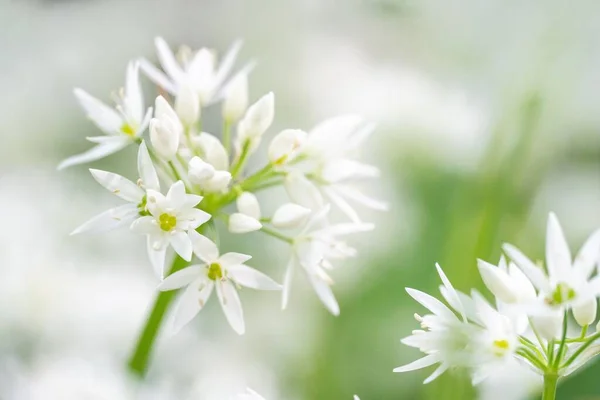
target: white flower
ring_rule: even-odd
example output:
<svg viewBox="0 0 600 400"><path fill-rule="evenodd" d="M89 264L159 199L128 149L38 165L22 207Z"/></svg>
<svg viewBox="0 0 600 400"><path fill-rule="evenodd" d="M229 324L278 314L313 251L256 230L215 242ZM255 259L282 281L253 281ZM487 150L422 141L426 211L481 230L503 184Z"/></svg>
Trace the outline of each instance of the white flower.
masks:
<svg viewBox="0 0 600 400"><path fill-rule="evenodd" d="M260 143L262 136L271 125L274 118L274 94L271 92L262 97L247 110L243 118L239 123L237 128L236 149L239 155L242 152L244 147L248 146L247 152L252 152L257 148Z"/></svg>
<svg viewBox="0 0 600 400"><path fill-rule="evenodd" d="M265 398L261 396L261 395L249 388L247 388L245 392L237 395L234 399L235 400L265 400Z"/></svg>
<svg viewBox="0 0 600 400"><path fill-rule="evenodd" d="M180 63L176 58L166 42L158 36L155 40L159 61L164 71L161 71L152 64L146 60L141 60L141 67L151 80L173 95L177 95L182 86L189 86L197 95L202 106L207 105L213 101L219 90L232 68L238 53L242 45L240 41L234 43L217 68L215 54L205 47L192 54L189 49L184 49L180 54Z"/></svg>
<svg viewBox="0 0 600 400"><path fill-rule="evenodd" d="M127 204L107 210L86 222L73 231L72 234L77 234L85 232L95 232L93 233L108 231L129 224L133 221L142 213L146 211L146 190L160 190L158 177L149 155L148 151L144 142L139 146L138 157L138 170L140 178L137 184L117 174L109 172L93 169L89 169L96 181L112 193L128 202Z"/></svg>
<svg viewBox="0 0 600 400"><path fill-rule="evenodd" d="M155 103L155 117L150 122L150 138L153 147L160 156L168 161L174 158L178 150L181 137L183 133L183 126L177 114L166 100L161 96L157 96Z"/></svg>
<svg viewBox="0 0 600 400"><path fill-rule="evenodd" d="M162 277L164 272L166 250L169 244L185 261L190 261L192 256L192 244L188 234L210 219L211 215L195 207L203 199L200 195L186 194L185 187L182 181L177 181L170 188L166 196L155 190L147 190L147 208L150 214L141 217L134 221L131 228L134 232L147 235L148 245L148 253L152 264L157 274Z"/></svg>
<svg viewBox="0 0 600 400"><path fill-rule="evenodd" d="M351 115L332 118L322 122L309 132L305 142L297 155L305 161L299 166L305 173L313 176L313 180L326 197L353 221L360 222L360 218L348 201L349 200L375 210L387 210L387 205L359 191L352 186L354 182L368 178L379 178L379 170L372 166L356 161L354 153L359 149L364 141L373 131L375 126L371 124L362 127L362 118Z"/></svg>
<svg viewBox="0 0 600 400"><path fill-rule="evenodd" d="M231 215L230 214L228 226L230 232L240 234L251 232L262 229L262 223L260 222L261 216L261 211L259 202L255 195L249 192L243 192L238 197L236 201L238 212Z"/></svg>
<svg viewBox="0 0 600 400"><path fill-rule="evenodd" d="M213 178L215 174L215 168L210 164L204 161L199 157L195 156L189 161L188 166L188 177L191 183L200 185L208 180Z"/></svg>
<svg viewBox="0 0 600 400"><path fill-rule="evenodd" d="M405 372L427 367L434 364L439 364L438 368L423 383L429 383L438 377L450 367L462 367L471 370L474 385L480 382L511 359L518 346L518 337L509 318L501 314L487 303L477 292L473 292L473 300L462 293L455 290L439 265L435 265L443 284L440 288L442 295L451 308L426 293L414 289L406 288L409 295L433 313L421 317L415 313L415 317L423 329L414 331L412 335L402 340L405 345L418 348L427 355L423 358L395 369L394 372Z"/></svg>
<svg viewBox="0 0 600 400"><path fill-rule="evenodd" d="M252 257L238 253L227 253L220 256L217 246L210 240L194 231L190 231L189 236L192 242L194 254L204 263L185 268L167 277L158 287L161 291L173 290L187 286L180 299L173 316L173 328L176 333L193 318L204 306L215 287L224 313L232 328L239 334L243 334L245 330L242 307L235 286L239 285L260 290L280 290L281 286L262 273L243 264Z"/></svg>
<svg viewBox="0 0 600 400"><path fill-rule="evenodd" d="M201 152L204 160L213 166L217 170L226 171L229 167L229 161L227 152L220 140L216 137L203 131L200 135L193 137L192 141L194 146L198 148Z"/></svg>
<svg viewBox="0 0 600 400"><path fill-rule="evenodd" d="M277 134L272 140L269 147L268 152L269 159L272 164L279 165L283 165L292 161L295 159L306 140L307 136L306 132L296 129L286 129Z"/></svg>
<svg viewBox="0 0 600 400"><path fill-rule="evenodd" d="M329 225L327 221L327 215L330 207L327 206L317 212L307 221L305 226L302 230L294 239L292 245L292 254L286 270L283 286L282 309L287 307L292 278L294 270L299 267L305 272L318 297L329 311L334 315L339 315L339 307L331 289L333 282L325 270L331 268L331 261L342 260L356 255L356 250L336 237L349 234L369 231L373 229L373 225L365 223L348 223Z"/></svg>
<svg viewBox="0 0 600 400"><path fill-rule="evenodd" d="M275 212L271 220L271 224L275 227L281 229L292 229L297 228L306 224L307 219L311 213L311 209L292 203L286 203L278 208Z"/></svg>
<svg viewBox="0 0 600 400"><path fill-rule="evenodd" d="M76 88L74 93L87 116L106 135L86 138L97 145L84 153L67 158L59 164L58 169L62 169L75 165L97 160L119 151L139 139L147 127L151 116L152 109L144 110L143 97L139 81L138 63L128 63L125 88L121 93L115 110L99 100L91 96L82 89Z"/></svg>
<svg viewBox="0 0 600 400"><path fill-rule="evenodd" d="M227 121L237 121L243 116L248 106L248 86L247 73L243 72L240 72L232 78L228 84L224 89L224 99L222 109L223 118Z"/></svg>
<svg viewBox="0 0 600 400"><path fill-rule="evenodd" d="M526 274L538 291L538 300L529 308L528 312L531 316L562 318L562 314L565 310L572 309L576 321L582 326L589 325L596 319L597 297L600 292L600 280L598 276L592 277L600 254L600 229L591 235L582 247L575 260L572 259L570 250L555 214L550 213L548 221L546 244L546 263L547 273L535 264L514 246L507 244L503 246L504 250L516 265Z"/></svg>

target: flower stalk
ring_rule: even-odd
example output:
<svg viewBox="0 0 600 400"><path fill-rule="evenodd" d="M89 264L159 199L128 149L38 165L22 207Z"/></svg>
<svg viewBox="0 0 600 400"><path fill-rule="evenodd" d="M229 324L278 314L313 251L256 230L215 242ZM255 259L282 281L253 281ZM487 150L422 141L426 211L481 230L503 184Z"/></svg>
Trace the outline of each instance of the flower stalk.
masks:
<svg viewBox="0 0 600 400"><path fill-rule="evenodd" d="M558 377L557 373L546 373L543 378L543 391L542 400L555 400L556 396Z"/></svg>

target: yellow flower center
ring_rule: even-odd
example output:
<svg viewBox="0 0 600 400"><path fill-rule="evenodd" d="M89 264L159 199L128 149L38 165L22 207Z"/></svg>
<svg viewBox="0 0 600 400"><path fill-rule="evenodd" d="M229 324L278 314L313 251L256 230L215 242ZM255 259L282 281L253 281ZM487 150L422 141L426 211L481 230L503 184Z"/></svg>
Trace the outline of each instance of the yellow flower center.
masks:
<svg viewBox="0 0 600 400"><path fill-rule="evenodd" d="M497 356L503 356L505 352L509 349L510 345L508 341L505 339L502 339L498 340L494 340L493 344L494 348L494 354Z"/></svg>
<svg viewBox="0 0 600 400"><path fill-rule="evenodd" d="M177 221L176 217L168 214L164 213L159 216L159 220L160 228L165 231L170 231L176 227Z"/></svg>
<svg viewBox="0 0 600 400"><path fill-rule="evenodd" d="M208 278L214 281L223 277L223 271L221 267L218 263L213 263L208 266L208 275L207 273Z"/></svg>
<svg viewBox="0 0 600 400"><path fill-rule="evenodd" d="M136 130L133 126L128 123L124 123L120 128L121 132L127 135L132 137L135 136L136 132Z"/></svg>

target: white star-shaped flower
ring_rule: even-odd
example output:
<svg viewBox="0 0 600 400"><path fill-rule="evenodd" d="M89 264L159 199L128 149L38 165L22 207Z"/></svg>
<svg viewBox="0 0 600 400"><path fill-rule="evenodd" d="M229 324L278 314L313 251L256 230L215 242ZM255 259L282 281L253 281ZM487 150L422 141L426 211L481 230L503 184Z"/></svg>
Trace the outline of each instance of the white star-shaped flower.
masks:
<svg viewBox="0 0 600 400"><path fill-rule="evenodd" d="M528 277L538 291L537 301L531 303L527 310L529 315L541 317L552 317L558 321L554 326L560 329L560 320L565 310L572 309L576 321L582 326L589 325L595 320L597 308L597 297L600 293L600 276L592 276L600 257L600 230L596 231L585 243L573 261L571 253L558 220L554 213L550 213L548 220L546 243L546 271L535 264L517 248L509 244L503 246L505 252L512 260Z"/></svg>
<svg viewBox="0 0 600 400"><path fill-rule="evenodd" d="M152 264L158 275L162 277L164 273L166 251L169 244L185 261L190 261L192 256L192 244L188 234L210 219L211 215L195 207L202 200L201 196L186 193L183 181L177 181L170 188L166 196L155 190L148 190L146 206L149 214L139 218L132 223L131 228L134 232L147 235L148 254Z"/></svg>
<svg viewBox="0 0 600 400"><path fill-rule="evenodd" d="M242 45L241 41L235 42L226 54L218 67L215 53L207 48L202 48L193 53L189 48L183 48L177 60L169 46L163 38L157 37L155 41L158 58L164 72L145 59L140 60L142 69L151 80L173 95L177 95L180 91L182 86L189 86L199 97L201 106L208 105L214 100L231 70ZM245 67L246 72L251 67Z"/></svg>
<svg viewBox="0 0 600 400"><path fill-rule="evenodd" d="M100 170L89 169L96 181L112 193L128 202L129 203L121 206L110 209L94 217L83 224L73 231L72 234L77 234L85 232L90 232L95 233L108 231L131 223L142 213L146 212L146 190L152 190L156 191L160 190L159 180L155 169L144 142L142 142L139 148L138 155L138 170L140 178L137 184L117 174Z"/></svg>
<svg viewBox="0 0 600 400"><path fill-rule="evenodd" d="M289 294L294 270L299 267L305 272L318 297L329 311L334 315L339 315L339 306L331 289L333 282L325 270L332 268L332 261L345 259L356 255L356 250L337 238L348 234L371 231L374 227L371 223L345 223L329 225L327 219L330 207L326 206L309 218L301 232L295 236L292 245L292 254L286 270L283 286L282 308L286 308L289 298Z"/></svg>
<svg viewBox="0 0 600 400"><path fill-rule="evenodd" d="M139 80L139 68L138 63L128 63L125 88L120 94L115 110L81 89L75 88L74 93L85 112L95 125L102 130L105 135L86 138L91 142L96 143L95 147L83 153L67 158L59 164L58 170L72 166L97 160L119 151L139 139L148 126L152 112L151 108L144 110L143 97Z"/></svg>
<svg viewBox="0 0 600 400"><path fill-rule="evenodd" d="M180 298L174 312L172 323L174 332L178 331L192 319L204 306L215 288L223 311L231 327L239 334L244 334L245 328L242 306L236 289L238 285L260 290L280 290L281 286L264 274L244 264L252 256L232 252L220 255L217 245L209 239L195 231L190 231L189 236L193 244L194 254L203 262L180 270L169 276L157 288L162 291L174 290L187 286Z"/></svg>

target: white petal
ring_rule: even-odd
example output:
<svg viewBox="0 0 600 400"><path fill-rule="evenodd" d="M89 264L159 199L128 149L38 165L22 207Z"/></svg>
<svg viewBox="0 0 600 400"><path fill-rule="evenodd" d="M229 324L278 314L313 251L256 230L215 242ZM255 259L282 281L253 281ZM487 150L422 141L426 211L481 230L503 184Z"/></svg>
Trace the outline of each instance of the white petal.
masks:
<svg viewBox="0 0 600 400"><path fill-rule="evenodd" d="M192 139L195 146L199 147L204 155L204 160L213 166L217 170L223 171L228 169L229 165L229 158L227 152L218 138L206 132L202 132L200 135Z"/></svg>
<svg viewBox="0 0 600 400"><path fill-rule="evenodd" d="M86 113L87 117L91 119L94 124L103 131L108 134L117 134L120 130L123 124L123 119L116 110L108 106L99 100L93 97L83 90L77 87L74 91L75 96Z"/></svg>
<svg viewBox="0 0 600 400"><path fill-rule="evenodd" d="M455 310L460 313L464 320L466 321L465 311L460 300L456 291L450 281L447 277L438 263L436 263L436 269L444 286L447 290L449 296L453 299L451 302L459 307Z"/></svg>
<svg viewBox="0 0 600 400"><path fill-rule="evenodd" d="M424 357L403 366L395 368L392 372L407 372L416 370L428 367L440 361L438 354L431 354Z"/></svg>
<svg viewBox="0 0 600 400"><path fill-rule="evenodd" d="M69 157L61 162L56 169L61 170L71 166L85 163L95 161L117 152L124 148L132 142L128 137L115 137L114 140L104 143L98 145L83 153Z"/></svg>
<svg viewBox="0 0 600 400"><path fill-rule="evenodd" d="M278 208L275 212L271 221L273 226L280 229L293 229L302 226L306 223L307 219L311 212L311 210L305 207L292 203L286 203Z"/></svg>
<svg viewBox="0 0 600 400"><path fill-rule="evenodd" d="M181 328L191 321L205 305L212 292L214 286L213 282L205 278L200 278L189 285L180 297L172 318L172 334L179 332Z"/></svg>
<svg viewBox="0 0 600 400"><path fill-rule="evenodd" d="M214 77L215 81L215 85L220 85L225 80L227 76L230 72L235 62L237 56L244 42L240 40L236 40L231 46L221 61L220 65ZM245 76L248 73L244 73Z"/></svg>
<svg viewBox="0 0 600 400"><path fill-rule="evenodd" d="M95 169L90 169L91 174L98 183L117 196L125 200L136 204L140 202L145 194L143 190L134 183L118 174Z"/></svg>
<svg viewBox="0 0 600 400"><path fill-rule="evenodd" d="M236 204L239 212L255 219L258 220L261 218L261 214L260 205L256 196L249 192L242 192L237 199Z"/></svg>
<svg viewBox="0 0 600 400"><path fill-rule="evenodd" d="M214 176L209 180L203 183L202 188L205 192L217 193L226 190L230 183L232 179L231 173L227 171L216 171Z"/></svg>
<svg viewBox="0 0 600 400"><path fill-rule="evenodd" d="M148 76L148 78L156 84L171 94L175 96L177 89L170 78L169 78L159 69L147 60L145 59L140 59L139 61L141 70Z"/></svg>
<svg viewBox="0 0 600 400"><path fill-rule="evenodd" d="M551 315L545 316L532 316L531 321L533 325L537 331L543 338L548 340L557 339L561 331L561 328L563 316L562 312L559 311Z"/></svg>
<svg viewBox="0 0 600 400"><path fill-rule="evenodd" d="M167 117L161 118L153 118L150 122L150 140L154 149L159 156L166 160L170 160L174 158L178 149L180 137L180 133L171 119Z"/></svg>
<svg viewBox="0 0 600 400"><path fill-rule="evenodd" d="M176 252L180 256L186 261L190 261L192 257L192 243L187 233L180 231L170 235L170 243L173 248Z"/></svg>
<svg viewBox="0 0 600 400"><path fill-rule="evenodd" d="M170 207L177 210L182 208L186 201L186 191L184 183L182 181L178 181L173 183L167 192L166 199Z"/></svg>
<svg viewBox="0 0 600 400"><path fill-rule="evenodd" d="M233 252L229 252L220 256L217 261L223 268L227 269L230 267L241 265L252 258L252 256L240 253Z"/></svg>
<svg viewBox="0 0 600 400"><path fill-rule="evenodd" d="M241 132L242 136L251 139L260 138L271 125L274 118L274 94L271 92L262 97L255 103L249 107L245 115L241 121L239 127L243 127Z"/></svg>
<svg viewBox="0 0 600 400"><path fill-rule="evenodd" d="M300 172L295 171L287 175L284 184L289 197L294 202L302 206L310 209L314 211L323 208L323 199L317 187L311 182Z"/></svg>
<svg viewBox="0 0 600 400"><path fill-rule="evenodd" d="M147 241L147 250L150 261L154 271L157 277L161 279L164 277L165 271L166 245L161 247L162 248L156 249L154 247L154 242L152 237L148 234Z"/></svg>
<svg viewBox="0 0 600 400"><path fill-rule="evenodd" d="M340 313L339 306L329 284L322 279L318 276L314 274L309 272L307 275L310 282L317 295L321 301L329 311L331 313L337 317Z"/></svg>
<svg viewBox="0 0 600 400"><path fill-rule="evenodd" d="M129 62L127 68L126 76L125 93L124 101L127 113L133 118L136 123L141 123L144 116L142 93L139 78L139 62Z"/></svg>
<svg viewBox="0 0 600 400"><path fill-rule="evenodd" d="M86 232L89 233L97 233L109 231L130 223L139 215L136 205L130 204L127 204L110 209L92 218L77 228L71 233L72 235Z"/></svg>
<svg viewBox="0 0 600 400"><path fill-rule="evenodd" d="M158 233L159 229L160 229L157 225L154 217L150 216L143 216L133 221L130 228L135 234L150 235Z"/></svg>
<svg viewBox="0 0 600 400"><path fill-rule="evenodd" d="M549 282L542 269L537 266L517 248L515 246L505 243L502 247L505 252L509 257L527 276L536 288L541 291L549 291Z"/></svg>
<svg viewBox="0 0 600 400"><path fill-rule="evenodd" d="M555 214L554 213L550 213L548 220L546 243L546 261L548 272L550 277L558 280L562 280L568 277L571 272L571 264L572 260L570 250L565 238L561 227Z"/></svg>
<svg viewBox="0 0 600 400"><path fill-rule="evenodd" d="M295 263L293 256L287 265L283 281L282 298L282 310L287 308L287 305L289 301L289 297L294 273Z"/></svg>
<svg viewBox="0 0 600 400"><path fill-rule="evenodd" d="M588 278L593 271L597 263L600 262L600 230L597 230L591 235L581 248L574 261L573 266L574 270L578 271L582 276Z"/></svg>
<svg viewBox="0 0 600 400"><path fill-rule="evenodd" d="M188 166L188 177L191 183L201 185L207 180L212 178L215 173L215 168L211 164L204 161L199 157L195 156L189 161Z"/></svg>
<svg viewBox="0 0 600 400"><path fill-rule="evenodd" d="M238 284L247 287L260 290L281 290L281 286L269 277L253 268L251 268L245 265L235 265L237 266L228 267L227 270L232 279Z"/></svg>
<svg viewBox="0 0 600 400"><path fill-rule="evenodd" d="M202 265L195 265L193 266L187 267L172 274L168 276L158 285L157 289L161 291L168 291L181 288L189 284L203 275L203 273L206 269L206 267Z"/></svg>
<svg viewBox="0 0 600 400"><path fill-rule="evenodd" d="M380 211L386 211L388 207L387 203L374 199L351 187L343 185L336 185L335 189L337 193L362 205L368 208Z"/></svg>
<svg viewBox="0 0 600 400"><path fill-rule="evenodd" d="M195 231L191 230L188 233L192 243L193 249L194 254L203 261L208 264L212 263L218 259L219 255L219 251L217 245L209 239Z"/></svg>
<svg viewBox="0 0 600 400"><path fill-rule="evenodd" d="M518 297L514 292L517 288L513 286L511 280L506 272L480 259L478 260L478 266L481 278L488 289L500 300L506 303L513 303L517 301Z"/></svg>
<svg viewBox="0 0 600 400"><path fill-rule="evenodd" d="M138 153L137 166L139 175L142 181L143 187L146 189L151 189L156 191L160 191L160 185L157 173L150 156L146 145L143 140L139 147Z"/></svg>
<svg viewBox="0 0 600 400"><path fill-rule="evenodd" d="M256 219L241 213L235 213L229 216L228 230L232 233L240 234L252 232L258 230L262 229L262 224Z"/></svg>
<svg viewBox="0 0 600 400"><path fill-rule="evenodd" d="M415 289L410 288L406 288L407 293L414 299L433 313L447 320L451 320L456 319L455 314L446 306L441 302L435 298L425 293Z"/></svg>
<svg viewBox="0 0 600 400"><path fill-rule="evenodd" d="M236 333L242 335L245 331L245 327L242 306L237 291L231 282L226 280L216 282L217 288L217 294L224 313L229 323Z"/></svg>
<svg viewBox="0 0 600 400"><path fill-rule="evenodd" d="M169 46L163 38L159 37L155 38L155 40L158 58L161 65L167 74L176 82L180 82L184 77L184 73Z"/></svg>
<svg viewBox="0 0 600 400"><path fill-rule="evenodd" d="M373 166L349 159L342 158L340 159L335 159L327 162L321 172L322 178L328 182L333 183L337 183L349 180L378 177L380 173L379 169Z"/></svg>
<svg viewBox="0 0 600 400"><path fill-rule="evenodd" d="M307 135L305 131L294 129L286 129L277 134L272 140L268 149L268 156L271 163L276 164L283 164L293 158L294 153L306 142Z"/></svg>
<svg viewBox="0 0 600 400"><path fill-rule="evenodd" d="M248 106L248 83L247 74L242 71L234 76L223 90L224 96L222 109L223 119L230 121L237 121L242 117Z"/></svg>
<svg viewBox="0 0 600 400"><path fill-rule="evenodd" d="M351 221L356 222L362 222L358 214L354 208L349 204L347 200L336 192L332 187L328 186L323 186L322 190L326 197L348 217Z"/></svg>
<svg viewBox="0 0 600 400"><path fill-rule="evenodd" d="M178 219L178 227L184 230L194 230L211 219L211 215L204 211L196 208L193 208L179 214ZM190 203L195 201L196 200L191 200Z"/></svg>
<svg viewBox="0 0 600 400"><path fill-rule="evenodd" d="M336 236L340 236L357 233L368 232L374 230L374 224L370 223L340 223L338 224L332 225L317 231L313 233L317 235L322 234Z"/></svg>
<svg viewBox="0 0 600 400"><path fill-rule="evenodd" d="M425 379L424 384L427 384L438 378L441 375L449 368L449 366L445 364L441 364L429 377Z"/></svg>
<svg viewBox="0 0 600 400"><path fill-rule="evenodd" d="M363 120L361 117L353 115L344 115L325 120L312 129L308 135L308 147L313 151L324 153L337 154L344 150L349 144L348 140L350 136L356 129Z"/></svg>
<svg viewBox="0 0 600 400"><path fill-rule="evenodd" d="M585 326L590 325L594 322L596 318L597 308L597 300L595 297L579 305L573 305L573 314L575 319L580 326Z"/></svg>

